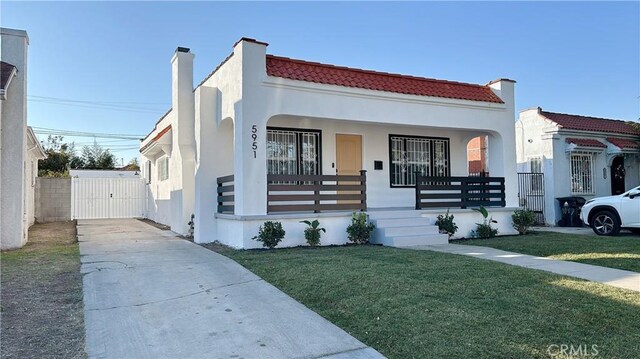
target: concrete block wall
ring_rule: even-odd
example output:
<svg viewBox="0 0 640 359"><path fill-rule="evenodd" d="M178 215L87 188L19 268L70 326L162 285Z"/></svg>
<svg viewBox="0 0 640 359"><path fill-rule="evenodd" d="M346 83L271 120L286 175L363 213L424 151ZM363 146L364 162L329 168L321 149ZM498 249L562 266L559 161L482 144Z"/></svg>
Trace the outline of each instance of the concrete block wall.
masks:
<svg viewBox="0 0 640 359"><path fill-rule="evenodd" d="M35 217L37 222L41 223L45 222L66 221L71 219L71 178L47 178L37 177L36 182Z"/></svg>

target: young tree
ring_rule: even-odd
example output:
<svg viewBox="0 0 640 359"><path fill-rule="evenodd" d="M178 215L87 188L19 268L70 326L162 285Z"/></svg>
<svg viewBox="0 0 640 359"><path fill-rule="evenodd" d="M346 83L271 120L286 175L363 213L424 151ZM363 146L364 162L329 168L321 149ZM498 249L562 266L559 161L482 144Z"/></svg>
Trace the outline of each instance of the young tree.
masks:
<svg viewBox="0 0 640 359"><path fill-rule="evenodd" d="M92 146L85 146L82 148L81 161L84 169L114 169L116 161L115 156L108 149L104 149L99 145L96 144Z"/></svg>
<svg viewBox="0 0 640 359"><path fill-rule="evenodd" d="M129 162L123 169L127 170L136 171L140 171L140 168L139 163L137 158L132 158Z"/></svg>
<svg viewBox="0 0 640 359"><path fill-rule="evenodd" d="M48 135L47 140L42 142L47 158L43 160L39 160L39 171L38 175L42 177L61 177L68 176L68 172L71 160L75 155L74 143L69 144L63 142L63 136Z"/></svg>

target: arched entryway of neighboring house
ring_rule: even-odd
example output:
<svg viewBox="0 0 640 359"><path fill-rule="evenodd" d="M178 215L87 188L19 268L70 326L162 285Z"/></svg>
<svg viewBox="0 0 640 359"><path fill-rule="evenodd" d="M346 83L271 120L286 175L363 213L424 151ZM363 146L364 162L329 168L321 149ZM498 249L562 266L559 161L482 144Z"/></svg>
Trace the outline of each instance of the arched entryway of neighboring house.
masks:
<svg viewBox="0 0 640 359"><path fill-rule="evenodd" d="M617 195L625 192L625 171L624 156L618 156L613 159L610 170L611 186L611 195Z"/></svg>
<svg viewBox="0 0 640 359"><path fill-rule="evenodd" d="M487 154L487 136L479 136L470 140L467 145L467 150L468 172L470 176L478 175L482 176L484 175L488 175Z"/></svg>

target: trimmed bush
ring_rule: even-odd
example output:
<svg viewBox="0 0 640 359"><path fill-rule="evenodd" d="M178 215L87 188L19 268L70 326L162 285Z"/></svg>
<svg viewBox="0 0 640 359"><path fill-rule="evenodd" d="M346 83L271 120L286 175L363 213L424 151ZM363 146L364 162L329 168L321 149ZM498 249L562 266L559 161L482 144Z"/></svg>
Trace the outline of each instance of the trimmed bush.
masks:
<svg viewBox="0 0 640 359"><path fill-rule="evenodd" d="M439 227L439 232L443 234L447 234L449 239L457 232L458 228L454 221L454 216L447 210L446 214L438 215L437 219L435 223Z"/></svg>
<svg viewBox="0 0 640 359"><path fill-rule="evenodd" d="M530 228L535 222L535 214L533 211L525 209L517 209L512 216L512 222L513 228L517 230L520 235L526 234Z"/></svg>
<svg viewBox="0 0 640 359"><path fill-rule="evenodd" d="M368 221L368 215L365 213L359 212L361 213L353 213L352 218L351 224L347 228L348 240L356 244L364 244L368 243L372 232L376 226Z"/></svg>
<svg viewBox="0 0 640 359"><path fill-rule="evenodd" d="M282 224L278 221L267 221L261 226L260 226L258 235L252 238L252 239L263 243L263 247L270 248L270 249L275 248L284 237L286 233L282 227Z"/></svg>

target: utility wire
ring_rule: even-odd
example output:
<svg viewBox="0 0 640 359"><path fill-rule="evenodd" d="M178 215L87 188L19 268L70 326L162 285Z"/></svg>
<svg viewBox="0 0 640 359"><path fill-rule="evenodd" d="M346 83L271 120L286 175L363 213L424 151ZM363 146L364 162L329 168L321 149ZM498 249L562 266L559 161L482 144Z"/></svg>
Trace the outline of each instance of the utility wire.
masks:
<svg viewBox="0 0 640 359"><path fill-rule="evenodd" d="M53 97L32 95L28 95L29 98L40 99L61 101L70 102L88 103L97 104L121 105L123 104L128 105L141 105L139 104L146 105L169 105L165 102L136 102L114 101L94 101L78 100L61 98Z"/></svg>
<svg viewBox="0 0 640 359"><path fill-rule="evenodd" d="M68 106L72 107L81 108L93 109L108 110L128 112L141 113L150 113L157 114L165 110L158 109L141 108L121 106L103 105L93 105L79 104L63 102L59 102L43 100L32 99L28 99L29 102L34 102L47 104Z"/></svg>
<svg viewBox="0 0 640 359"><path fill-rule="evenodd" d="M50 135L72 136L79 137L104 138L118 139L129 140L138 140L144 138L144 135L125 134L109 133L88 132L67 130L55 129L39 127L32 127L35 133L39 134Z"/></svg>

